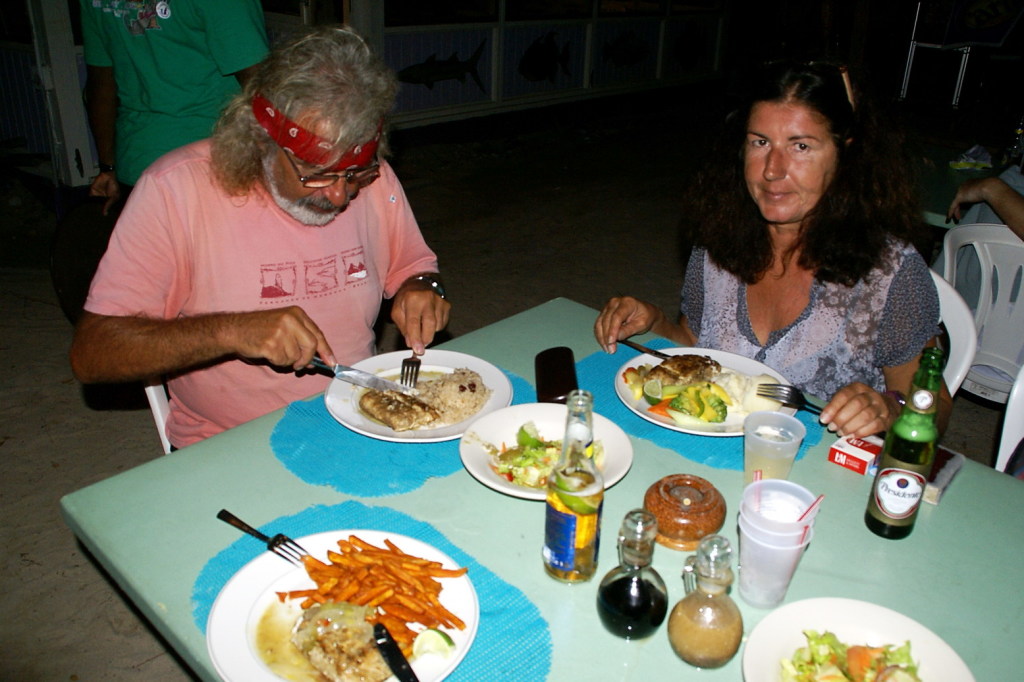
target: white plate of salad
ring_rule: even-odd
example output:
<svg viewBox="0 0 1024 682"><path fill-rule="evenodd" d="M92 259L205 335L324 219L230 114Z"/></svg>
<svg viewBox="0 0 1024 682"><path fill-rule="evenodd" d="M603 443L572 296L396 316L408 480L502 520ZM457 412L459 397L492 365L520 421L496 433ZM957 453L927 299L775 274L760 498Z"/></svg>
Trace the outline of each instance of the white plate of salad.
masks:
<svg viewBox="0 0 1024 682"><path fill-rule="evenodd" d="M974 677L965 663L950 646L933 632L905 615L871 603L843 598L818 598L793 602L773 611L756 626L747 639L742 662L744 682L815 682L820 680L860 682L866 678L849 676L844 654L848 647L882 648L880 655L887 664L887 677L868 677L867 680L901 682L920 680L931 682L974 682ZM829 667L839 661L840 677ZM807 655L807 649L817 650L817 657ZM850 658L861 660L863 651ZM824 633L831 633L835 638L826 637Z"/></svg>
<svg viewBox="0 0 1024 682"><path fill-rule="evenodd" d="M460 440L460 456L467 471L482 484L495 490L521 499L544 500L546 495L546 475L557 460L565 427L567 409L563 403L526 403L503 408L482 416L470 424ZM633 460L633 449L628 437L622 429L600 414L594 413L594 458L603 474L607 489L626 476Z"/></svg>

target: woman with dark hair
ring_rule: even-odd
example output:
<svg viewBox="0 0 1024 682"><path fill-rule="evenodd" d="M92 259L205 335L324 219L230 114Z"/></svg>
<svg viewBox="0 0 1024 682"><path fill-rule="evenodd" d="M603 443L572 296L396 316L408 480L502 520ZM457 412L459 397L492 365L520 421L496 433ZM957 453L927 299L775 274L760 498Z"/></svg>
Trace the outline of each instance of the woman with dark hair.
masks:
<svg viewBox="0 0 1024 682"><path fill-rule="evenodd" d="M897 416L924 347L936 344L939 315L938 297L925 262L911 244L920 222L906 160L906 145L891 122L880 119L867 99L854 89L845 68L820 63L773 63L759 73L744 104L728 117L716 152L696 182L693 203L699 222L691 231L693 247L687 268L678 322L672 322L654 305L628 296L612 298L595 322L595 337L606 351L615 352L617 340L649 331L683 344L728 351L764 362L808 393L830 399L821 416L822 423L841 435L863 436L887 430ZM944 429L952 404L944 387L939 412L940 429Z"/></svg>

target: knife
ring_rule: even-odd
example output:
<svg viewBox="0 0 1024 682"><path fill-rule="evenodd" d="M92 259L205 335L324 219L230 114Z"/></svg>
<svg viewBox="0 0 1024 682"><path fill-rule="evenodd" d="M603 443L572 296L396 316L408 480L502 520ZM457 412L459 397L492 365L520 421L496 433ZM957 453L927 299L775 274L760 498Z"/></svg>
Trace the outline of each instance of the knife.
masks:
<svg viewBox="0 0 1024 682"><path fill-rule="evenodd" d="M630 339L623 339L618 342L623 344L638 351L649 354L663 360L668 359L673 356L654 349L652 349L647 347L629 340Z"/></svg>
<svg viewBox="0 0 1024 682"><path fill-rule="evenodd" d="M417 395L416 389L404 385L397 382L385 379L365 371L338 364L331 367L316 355L312 360L312 364L322 369L332 372L337 379L360 386L381 391L395 391L408 395Z"/></svg>
<svg viewBox="0 0 1024 682"><path fill-rule="evenodd" d="M374 637L378 648L384 660L396 678L400 682L419 682L419 678L412 669L408 661L386 627L380 623L375 623L374 628Z"/></svg>

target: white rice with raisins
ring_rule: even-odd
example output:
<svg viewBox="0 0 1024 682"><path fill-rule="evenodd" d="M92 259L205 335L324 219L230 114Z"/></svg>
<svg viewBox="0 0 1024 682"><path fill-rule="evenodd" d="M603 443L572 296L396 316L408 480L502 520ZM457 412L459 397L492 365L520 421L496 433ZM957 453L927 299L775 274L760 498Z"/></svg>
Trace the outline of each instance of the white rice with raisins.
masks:
<svg viewBox="0 0 1024 682"><path fill-rule="evenodd" d="M464 368L459 368L438 378L417 382L418 393L417 398L440 411L440 423L452 424L460 422L476 414L484 406L491 394L491 390L485 386L481 377L477 372ZM429 428L436 427L438 423L432 423Z"/></svg>

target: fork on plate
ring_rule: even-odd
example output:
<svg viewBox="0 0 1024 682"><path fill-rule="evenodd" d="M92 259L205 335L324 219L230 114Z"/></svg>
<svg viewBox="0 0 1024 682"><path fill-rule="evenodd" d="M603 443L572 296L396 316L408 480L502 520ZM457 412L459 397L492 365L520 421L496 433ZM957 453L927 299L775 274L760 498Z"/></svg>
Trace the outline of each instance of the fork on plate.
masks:
<svg viewBox="0 0 1024 682"><path fill-rule="evenodd" d="M296 565L302 565L302 558L309 554L306 550L289 537L283 534L277 534L271 537L262 533L246 523L226 509L222 509L217 514L217 518L240 530L257 538L266 543L268 550L276 554L282 558Z"/></svg>
<svg viewBox="0 0 1024 682"><path fill-rule="evenodd" d="M415 388L417 383L421 365L421 359L413 352L412 356L403 360L401 366L400 383L411 388Z"/></svg>
<svg viewBox="0 0 1024 682"><path fill-rule="evenodd" d="M810 412L816 414L820 414L822 408L808 401L802 391L795 387L790 385L776 384L759 384L756 392L758 396L776 400L785 405Z"/></svg>

